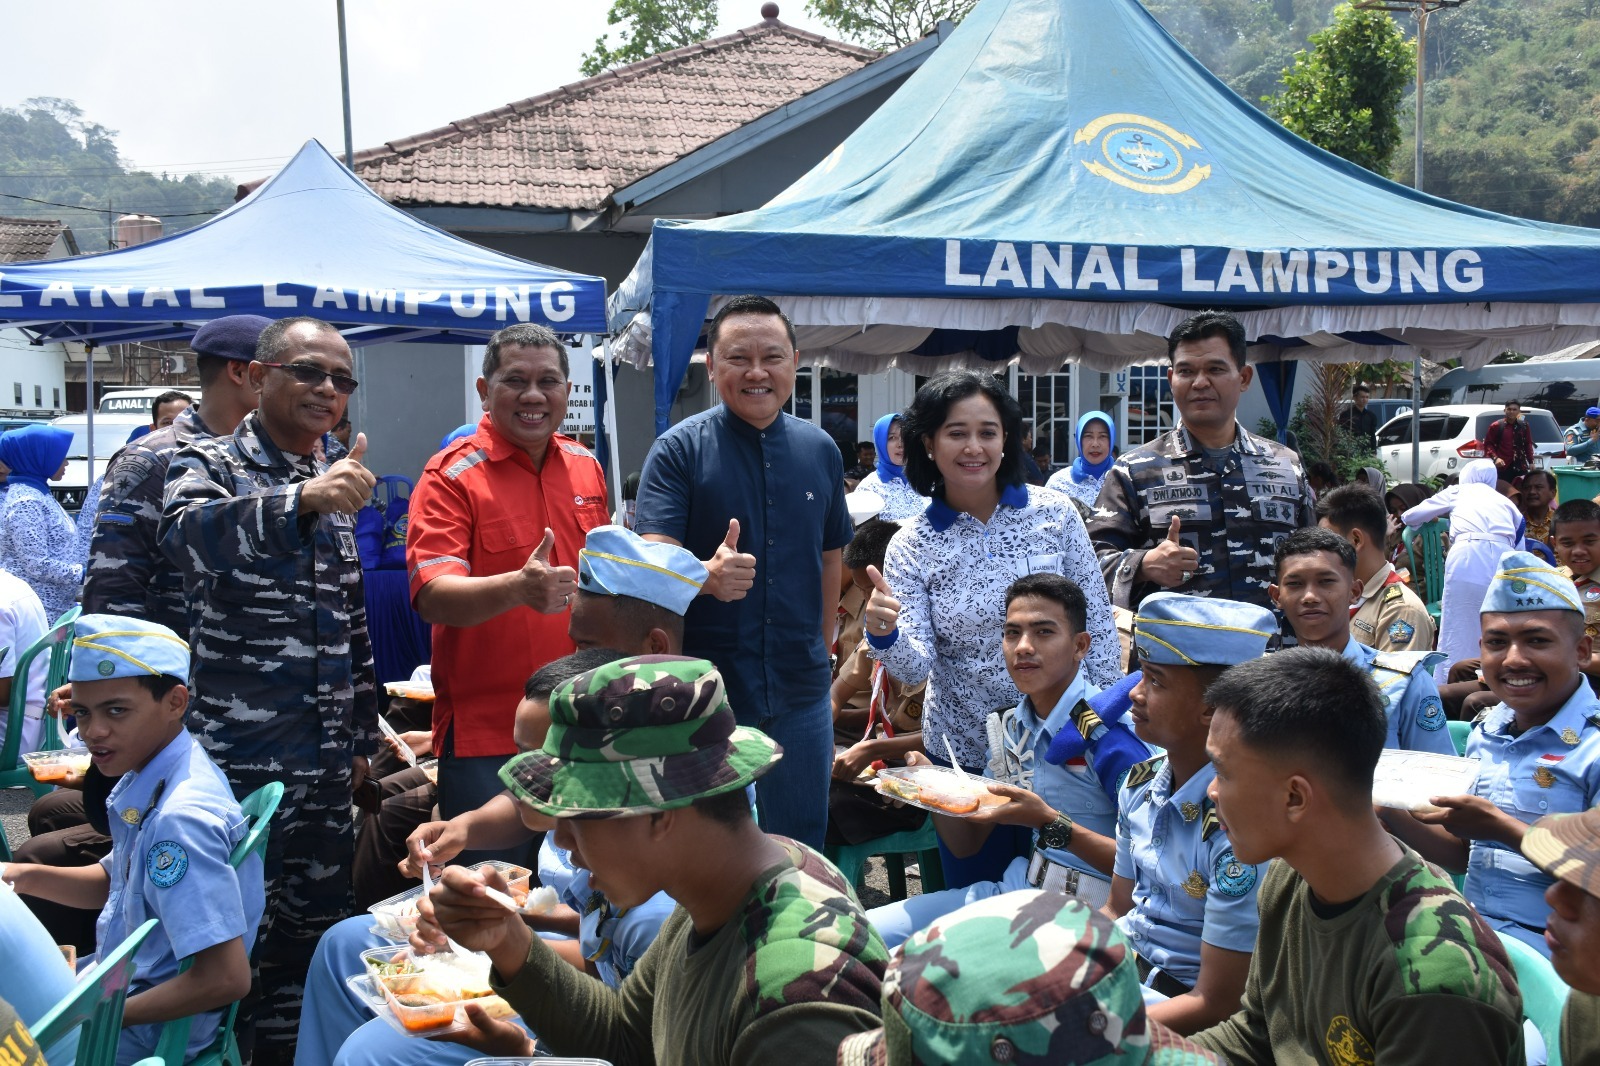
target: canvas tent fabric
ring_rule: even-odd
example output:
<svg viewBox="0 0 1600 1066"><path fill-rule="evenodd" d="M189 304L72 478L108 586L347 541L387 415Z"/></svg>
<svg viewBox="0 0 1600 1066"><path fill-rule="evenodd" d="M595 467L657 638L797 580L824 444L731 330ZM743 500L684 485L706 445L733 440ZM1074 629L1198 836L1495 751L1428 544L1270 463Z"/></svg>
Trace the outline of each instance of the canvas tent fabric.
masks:
<svg viewBox="0 0 1600 1066"><path fill-rule="evenodd" d="M794 319L807 362L863 373L896 367L916 372L1017 360L1028 373L1051 373L1069 359L1105 370L1164 357L1161 338L1198 307L1226 307L1239 313L1254 344L1252 359L1406 360L1419 351L1480 366L1505 346L1541 353L1593 338L1600 321L1600 232L1515 219L1443 201L1394 184L1297 139L1212 77L1134 0L983 0L903 87L819 165L761 210L707 221L655 224L646 257L610 300L610 320L624 357L655 363L660 430L709 310L722 297L748 291L774 296Z"/></svg>
<svg viewBox="0 0 1600 1066"><path fill-rule="evenodd" d="M547 325L564 334L604 333L604 280L525 261L475 245L420 221L383 201L314 140L308 141L285 167L245 199L203 225L146 244L82 257L0 266L0 325L22 327L41 339L111 343L187 337L206 319L246 313L278 318L306 314L338 324L353 345L398 340L480 342L492 331L523 321Z"/></svg>

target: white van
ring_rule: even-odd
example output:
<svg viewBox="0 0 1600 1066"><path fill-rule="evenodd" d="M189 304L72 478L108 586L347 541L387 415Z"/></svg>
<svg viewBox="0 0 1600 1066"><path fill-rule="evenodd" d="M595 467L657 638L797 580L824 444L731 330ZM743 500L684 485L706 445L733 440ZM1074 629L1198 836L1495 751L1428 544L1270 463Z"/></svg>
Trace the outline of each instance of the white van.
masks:
<svg viewBox="0 0 1600 1066"><path fill-rule="evenodd" d="M1468 461L1484 457L1482 442L1490 424L1503 417L1503 407L1483 404L1466 404L1422 408L1418 418L1422 476L1445 478L1457 473ZM1412 415L1406 414L1384 424L1378 431L1378 455L1386 472L1398 482L1418 481L1412 472ZM1549 411L1525 406L1522 413L1532 432L1536 466L1547 466L1565 454L1561 427Z"/></svg>
<svg viewBox="0 0 1600 1066"><path fill-rule="evenodd" d="M149 416L153 401L163 394L174 391L181 392L189 396L193 404L199 405L201 394L198 387L178 386L161 386L157 387L112 387L105 392L96 409L98 414L144 414L146 425L150 422Z"/></svg>

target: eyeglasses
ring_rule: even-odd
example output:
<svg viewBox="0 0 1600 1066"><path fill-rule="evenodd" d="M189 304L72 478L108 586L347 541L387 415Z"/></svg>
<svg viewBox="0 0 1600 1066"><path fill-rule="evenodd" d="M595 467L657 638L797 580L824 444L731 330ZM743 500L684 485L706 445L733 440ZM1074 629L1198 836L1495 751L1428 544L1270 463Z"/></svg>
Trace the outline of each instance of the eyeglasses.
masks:
<svg viewBox="0 0 1600 1066"><path fill-rule="evenodd" d="M285 371L292 375L299 383L311 387L319 387L325 379L331 380L333 387L339 394L348 396L354 393L360 384L358 380L347 376L326 371L312 364L267 362L263 361L260 365Z"/></svg>

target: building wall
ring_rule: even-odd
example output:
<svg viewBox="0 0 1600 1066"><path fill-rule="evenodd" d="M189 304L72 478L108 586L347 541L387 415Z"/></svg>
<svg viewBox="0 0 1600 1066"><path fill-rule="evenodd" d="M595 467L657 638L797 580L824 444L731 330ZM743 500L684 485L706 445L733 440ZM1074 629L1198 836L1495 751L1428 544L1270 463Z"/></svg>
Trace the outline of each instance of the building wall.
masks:
<svg viewBox="0 0 1600 1066"><path fill-rule="evenodd" d="M23 412L33 417L52 417L66 413L68 402L65 371L66 351L64 345L56 343L39 346L31 345L27 335L18 330L4 329L0 331L0 397L0 410Z"/></svg>
<svg viewBox="0 0 1600 1066"><path fill-rule="evenodd" d="M475 421L480 411L472 385L481 355L482 347L413 343L386 343L354 349L354 374L362 385L352 397L348 411L354 431L368 434L367 466L378 475L399 474L415 481L443 436L466 421Z"/></svg>

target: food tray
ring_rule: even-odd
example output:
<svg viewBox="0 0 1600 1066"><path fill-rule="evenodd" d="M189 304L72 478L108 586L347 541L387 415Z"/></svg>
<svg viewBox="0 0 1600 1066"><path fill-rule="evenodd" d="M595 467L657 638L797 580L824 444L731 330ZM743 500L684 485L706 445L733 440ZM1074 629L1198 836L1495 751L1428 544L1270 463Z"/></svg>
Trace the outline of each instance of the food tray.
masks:
<svg viewBox="0 0 1600 1066"><path fill-rule="evenodd" d="M612 1066L607 1061L590 1058L543 1057L489 1058L472 1059L464 1066Z"/></svg>
<svg viewBox="0 0 1600 1066"><path fill-rule="evenodd" d="M471 865L467 869L476 870L488 868L495 868L507 883L508 893L521 905L530 893L532 871L525 867L499 860L488 860Z"/></svg>
<svg viewBox="0 0 1600 1066"><path fill-rule="evenodd" d="M411 1029L396 1015L389 998L378 980L367 973L348 977L345 983L364 1005L401 1035L409 1037L434 1037L467 1030L468 1026L461 1008L461 1001L457 1000L451 1004L450 1020L446 1023L423 1029Z"/></svg>
<svg viewBox="0 0 1600 1066"><path fill-rule="evenodd" d="M374 931L392 940L405 942L415 930L418 923L417 902L424 892L420 885L368 907L375 921Z"/></svg>
<svg viewBox="0 0 1600 1066"><path fill-rule="evenodd" d="M92 760L85 749L66 749L53 751L26 753L23 758L34 778L41 783L49 783L63 780L70 774L75 773L80 776L87 772Z"/></svg>
<svg viewBox="0 0 1600 1066"><path fill-rule="evenodd" d="M1432 796L1464 795L1471 791L1480 765L1478 759L1407 750L1386 749L1381 753L1374 778L1373 801L1376 806L1422 812L1439 810L1429 802Z"/></svg>
<svg viewBox="0 0 1600 1066"><path fill-rule="evenodd" d="M467 1002L479 1002L495 1017L508 1017L513 1013L505 1001L491 992L488 981L490 965L487 956L477 953L461 956L444 953L420 957L409 949L388 947L362 952L364 973L347 979L347 984L366 1005L398 1031L411 1036L433 1036L457 1031L468 1026L461 1008ZM372 972L376 960L416 967L414 972L382 975ZM407 1005L402 998L421 991L439 997L427 1005Z"/></svg>
<svg viewBox="0 0 1600 1066"><path fill-rule="evenodd" d="M434 701L436 697L435 690L430 686L407 681L387 682L384 687L387 695L415 700L421 702L429 702Z"/></svg>
<svg viewBox="0 0 1600 1066"><path fill-rule="evenodd" d="M988 791L989 779L960 770L940 766L921 765L913 767L892 767L879 770L872 785L880 794L933 813L956 817L969 817L983 807L992 807L1011 802L1008 798L995 795ZM956 810L926 802L895 790L891 782L932 788L954 797L969 797L977 802L970 810Z"/></svg>
<svg viewBox="0 0 1600 1066"><path fill-rule="evenodd" d="M360 955L363 965L363 974L374 977L387 976L378 968L385 965L397 967L390 972L397 973L411 972L414 965L410 947L398 947L392 944L363 951Z"/></svg>

